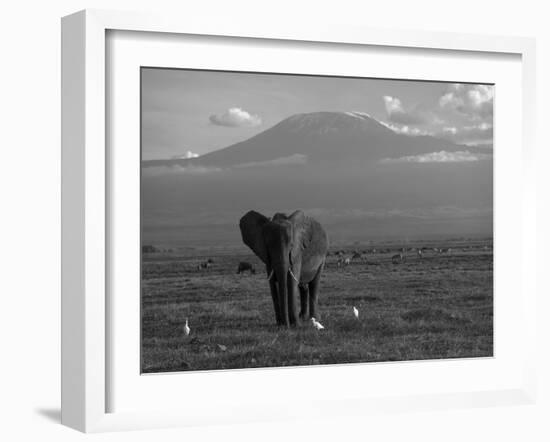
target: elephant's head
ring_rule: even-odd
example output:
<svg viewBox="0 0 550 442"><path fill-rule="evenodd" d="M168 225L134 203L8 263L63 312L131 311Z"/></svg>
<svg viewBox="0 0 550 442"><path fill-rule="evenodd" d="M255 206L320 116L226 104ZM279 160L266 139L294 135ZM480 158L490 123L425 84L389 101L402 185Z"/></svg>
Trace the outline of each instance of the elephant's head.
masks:
<svg viewBox="0 0 550 442"><path fill-rule="evenodd" d="M240 229L244 243L265 263L269 278L276 282L277 293L273 295L276 318L279 324L288 325L296 322L296 307L297 287L301 266L301 256L303 249L305 226L305 214L301 211L297 211L289 216L279 213L275 215L271 219L255 211L250 211L240 219Z"/></svg>

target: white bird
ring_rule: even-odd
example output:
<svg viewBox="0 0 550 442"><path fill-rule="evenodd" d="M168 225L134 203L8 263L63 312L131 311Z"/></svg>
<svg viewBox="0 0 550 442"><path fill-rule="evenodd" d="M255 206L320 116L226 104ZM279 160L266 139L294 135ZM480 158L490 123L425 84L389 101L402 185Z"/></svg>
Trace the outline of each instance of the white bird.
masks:
<svg viewBox="0 0 550 442"><path fill-rule="evenodd" d="M312 324L317 330L321 330L324 329L324 326L320 323L313 317L311 319Z"/></svg>
<svg viewBox="0 0 550 442"><path fill-rule="evenodd" d="M359 316L359 312L358 309L354 306L353 307L353 313L356 319L357 318L358 320Z"/></svg>
<svg viewBox="0 0 550 442"><path fill-rule="evenodd" d="M186 320L184 328L184 332L187 337L190 333L190 327L188 325L188 320L186 317Z"/></svg>

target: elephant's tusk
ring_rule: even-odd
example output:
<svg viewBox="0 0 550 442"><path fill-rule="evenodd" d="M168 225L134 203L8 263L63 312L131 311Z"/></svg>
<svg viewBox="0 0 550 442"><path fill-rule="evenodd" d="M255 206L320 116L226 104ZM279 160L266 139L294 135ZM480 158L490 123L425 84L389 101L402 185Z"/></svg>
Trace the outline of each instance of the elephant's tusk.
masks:
<svg viewBox="0 0 550 442"><path fill-rule="evenodd" d="M274 274L274 270L272 268L272 270L268 276L267 279L270 280L271 280Z"/></svg>
<svg viewBox="0 0 550 442"><path fill-rule="evenodd" d="M293 279L298 283L299 283L299 281L294 274L290 268L289 267L289 272Z"/></svg>

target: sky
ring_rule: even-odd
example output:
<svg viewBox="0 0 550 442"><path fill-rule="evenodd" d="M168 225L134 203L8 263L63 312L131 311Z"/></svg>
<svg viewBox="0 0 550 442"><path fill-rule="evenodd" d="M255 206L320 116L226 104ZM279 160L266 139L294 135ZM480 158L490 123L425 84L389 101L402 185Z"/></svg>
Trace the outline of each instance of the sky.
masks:
<svg viewBox="0 0 550 442"><path fill-rule="evenodd" d="M493 86L399 80L306 76L171 69L142 68L142 160L195 157L243 141L295 114L320 111L365 112L397 132L413 135L432 135L468 145L492 145L493 126Z"/></svg>

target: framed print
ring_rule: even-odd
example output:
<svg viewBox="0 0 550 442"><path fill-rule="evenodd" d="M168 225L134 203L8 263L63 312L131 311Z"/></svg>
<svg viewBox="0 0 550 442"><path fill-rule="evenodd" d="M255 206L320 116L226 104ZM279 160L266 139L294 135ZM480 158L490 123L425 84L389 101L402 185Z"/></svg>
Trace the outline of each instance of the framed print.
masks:
<svg viewBox="0 0 550 442"><path fill-rule="evenodd" d="M141 72L141 337L141 372L146 373L479 357L493 357L493 119L494 85L346 77L174 69L142 67ZM245 107L229 107L213 114L208 111L238 98Z"/></svg>
<svg viewBox="0 0 550 442"><path fill-rule="evenodd" d="M534 398L533 350L535 290L528 252L534 243L530 166L534 85L533 42L527 39L335 28L216 25L135 14L87 11L63 18L63 340L62 419L64 424L85 431L181 426L429 408L528 403Z"/></svg>

